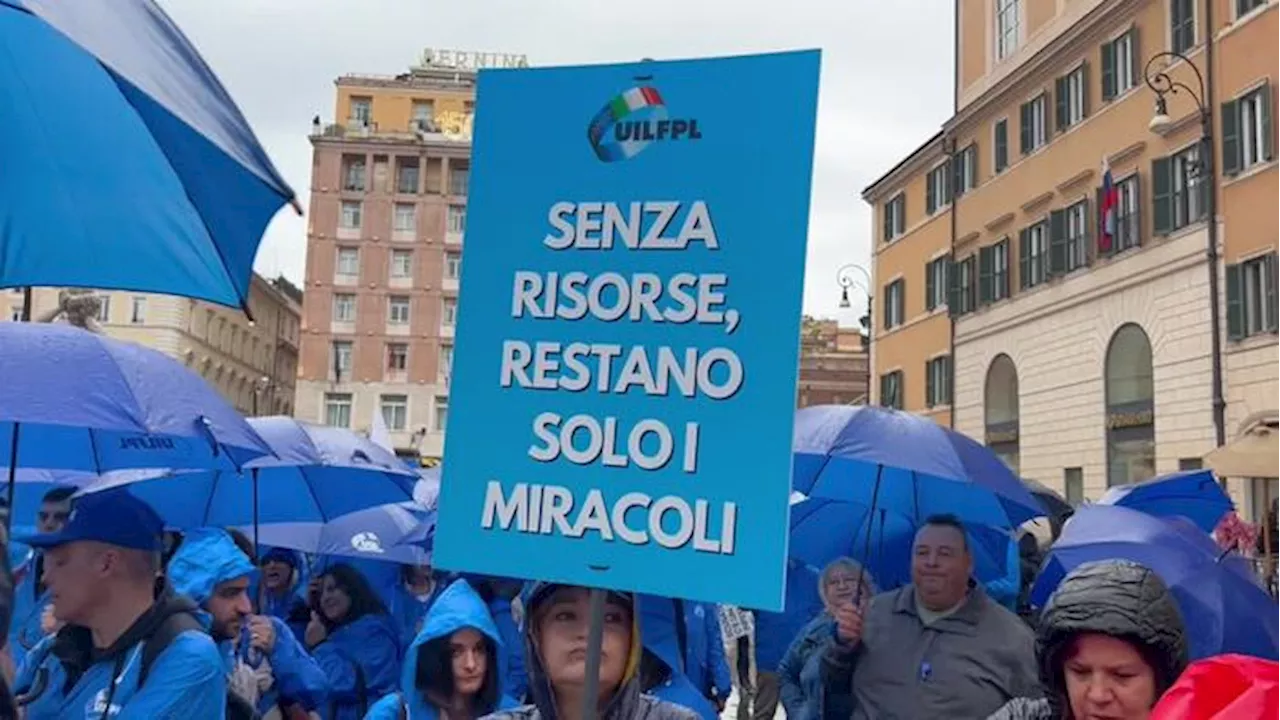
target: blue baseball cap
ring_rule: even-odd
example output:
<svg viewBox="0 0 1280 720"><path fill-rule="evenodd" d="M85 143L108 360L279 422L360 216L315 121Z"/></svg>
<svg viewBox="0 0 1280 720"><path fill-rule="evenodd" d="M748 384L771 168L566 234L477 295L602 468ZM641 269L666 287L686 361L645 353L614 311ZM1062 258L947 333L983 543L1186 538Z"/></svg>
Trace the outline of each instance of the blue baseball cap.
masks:
<svg viewBox="0 0 1280 720"><path fill-rule="evenodd" d="M17 540L33 547L46 549L81 541L94 541L119 547L147 551L162 551L164 525L159 515L147 504L121 487L76 497L73 501L72 511L65 526L58 532L32 535Z"/></svg>

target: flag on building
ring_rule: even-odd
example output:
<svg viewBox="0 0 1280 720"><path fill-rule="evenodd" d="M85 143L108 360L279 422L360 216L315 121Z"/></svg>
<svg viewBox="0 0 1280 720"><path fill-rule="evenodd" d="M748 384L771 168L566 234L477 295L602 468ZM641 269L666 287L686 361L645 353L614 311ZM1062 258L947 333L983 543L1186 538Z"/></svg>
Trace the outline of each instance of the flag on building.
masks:
<svg viewBox="0 0 1280 720"><path fill-rule="evenodd" d="M1116 241L1118 194L1108 162L1104 157L1102 172L1102 185L1099 201L1099 214L1098 249L1100 253L1108 253L1112 251Z"/></svg>

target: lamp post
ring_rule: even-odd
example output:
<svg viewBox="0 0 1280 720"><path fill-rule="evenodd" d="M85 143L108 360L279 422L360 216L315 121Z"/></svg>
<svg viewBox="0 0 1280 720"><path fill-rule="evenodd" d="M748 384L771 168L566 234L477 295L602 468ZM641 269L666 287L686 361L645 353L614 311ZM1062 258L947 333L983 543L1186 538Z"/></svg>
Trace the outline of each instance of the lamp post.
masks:
<svg viewBox="0 0 1280 720"><path fill-rule="evenodd" d="M852 307L849 295L849 289L858 285L858 273L865 281L862 286L867 300L867 306L866 313L858 320L867 333L866 345L869 353L871 341L871 320L870 316L872 300L870 273L861 265L850 263L837 268L837 282L841 289L841 295L839 305L840 309L848 309Z"/></svg>
<svg viewBox="0 0 1280 720"><path fill-rule="evenodd" d="M1212 96L1212 39L1206 46L1206 61L1209 83L1196 65L1186 55L1169 51L1159 53L1150 58L1144 69L1144 82L1156 94L1155 111L1148 128L1155 133L1163 133L1173 124L1168 114L1168 97L1186 93L1195 103L1199 114L1201 134L1195 163L1188 166L1187 171L1201 183L1207 183L1206 206L1208 221L1206 256L1209 274L1211 353L1212 408L1216 448L1225 445L1225 413L1226 403L1224 398L1220 323L1217 180L1214 147ZM1194 75L1197 84L1194 88L1169 76L1167 71L1169 64L1180 59Z"/></svg>

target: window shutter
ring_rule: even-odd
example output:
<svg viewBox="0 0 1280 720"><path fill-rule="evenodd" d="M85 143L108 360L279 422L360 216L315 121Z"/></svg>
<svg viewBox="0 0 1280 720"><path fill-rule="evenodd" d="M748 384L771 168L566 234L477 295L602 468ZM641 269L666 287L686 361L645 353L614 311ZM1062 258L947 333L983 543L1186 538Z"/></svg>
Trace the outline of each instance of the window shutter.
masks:
<svg viewBox="0 0 1280 720"><path fill-rule="evenodd" d="M953 154L950 162L949 189L952 196L957 197L963 194L965 190L964 176L966 160L965 151Z"/></svg>
<svg viewBox="0 0 1280 720"><path fill-rule="evenodd" d="M1153 192L1152 200L1153 216L1153 234L1158 235L1167 235L1172 231L1174 222L1172 196L1172 178L1173 164L1170 157L1153 159L1152 166Z"/></svg>
<svg viewBox="0 0 1280 720"><path fill-rule="evenodd" d="M968 311L972 311L977 305L977 255L971 255L965 260L969 270L968 275L970 282L966 290L965 306Z"/></svg>
<svg viewBox="0 0 1280 720"><path fill-rule="evenodd" d="M899 324L905 323L906 314L905 310L906 296L905 279L899 279L893 283L897 290L892 298L894 303L896 316Z"/></svg>
<svg viewBox="0 0 1280 720"><path fill-rule="evenodd" d="M1135 85L1143 83L1143 79L1138 75L1141 71L1138 66L1144 56L1141 53L1139 28L1135 25L1129 30L1128 34L1130 38L1130 62L1129 67L1123 70L1128 73L1131 84Z"/></svg>
<svg viewBox="0 0 1280 720"><path fill-rule="evenodd" d="M1051 277L1063 273L1066 267L1066 253L1068 241L1066 230L1066 213L1062 210L1055 210L1050 213L1049 222L1049 265L1047 275Z"/></svg>
<svg viewBox="0 0 1280 720"><path fill-rule="evenodd" d="M926 403L928 407L933 407L935 403L935 398L936 386L934 380L934 366L936 361L930 360L926 362Z"/></svg>
<svg viewBox="0 0 1280 720"><path fill-rule="evenodd" d="M955 185L952 181L953 166L956 164L950 157L943 165L939 174L939 179L942 183L941 194L942 197L940 207L944 207L952 201L954 196Z"/></svg>
<svg viewBox="0 0 1280 720"><path fill-rule="evenodd" d="M1068 99L1066 89L1067 85L1065 76L1056 79L1054 83L1055 118L1055 131L1060 132L1065 129L1067 124L1068 110Z"/></svg>
<svg viewBox="0 0 1280 720"><path fill-rule="evenodd" d="M1030 279L1030 241L1029 228L1024 228L1019 231L1019 285L1021 289L1025 289L1029 287L1028 283Z"/></svg>
<svg viewBox="0 0 1280 720"><path fill-rule="evenodd" d="M926 207L928 215L932 215L937 208L936 201L936 176L934 172L930 171L926 177Z"/></svg>
<svg viewBox="0 0 1280 720"><path fill-rule="evenodd" d="M1008 145L1007 120L1002 120L996 123L994 130L994 170L997 174L1002 171L1007 167L1008 161Z"/></svg>
<svg viewBox="0 0 1280 720"><path fill-rule="evenodd" d="M1227 336L1229 340L1240 340L1245 336L1244 322L1244 305L1242 275L1242 265L1234 264L1225 267L1226 285Z"/></svg>
<svg viewBox="0 0 1280 720"><path fill-rule="evenodd" d="M1000 296L1002 299L1011 297L1011 281L1010 277L1011 273L1010 260L1010 242L1007 236L998 243L1003 249L1005 264L1004 270L1000 277L1001 291Z"/></svg>
<svg viewBox="0 0 1280 720"><path fill-rule="evenodd" d="M967 150L968 156L967 163L969 170L969 176L972 180L975 187L979 182L980 174L980 159L979 147L976 141L969 145Z"/></svg>
<svg viewBox="0 0 1280 720"><path fill-rule="evenodd" d="M1089 64L1088 61L1083 61L1079 70L1081 77L1081 107L1082 111L1081 115L1082 119L1090 116L1090 97L1091 93Z"/></svg>
<svg viewBox="0 0 1280 720"><path fill-rule="evenodd" d="M1262 122L1261 133L1263 146L1261 154L1265 161L1273 160L1272 122L1271 113L1272 101L1269 82L1258 90L1262 107Z"/></svg>
<svg viewBox="0 0 1280 720"><path fill-rule="evenodd" d="M1221 104L1222 132L1222 154L1223 174L1228 176L1238 174L1243 162L1240 129L1239 104L1235 101L1229 101Z"/></svg>
<svg viewBox="0 0 1280 720"><path fill-rule="evenodd" d="M1022 155L1027 155L1031 150L1032 129L1031 124L1031 103L1025 103L1020 106L1020 151Z"/></svg>
<svg viewBox="0 0 1280 720"><path fill-rule="evenodd" d="M961 307L959 291L959 274L957 264L953 261L948 261L947 284L948 309L951 316L959 316Z"/></svg>
<svg viewBox="0 0 1280 720"><path fill-rule="evenodd" d="M1102 44L1100 53L1101 67L1101 95L1103 102L1108 102L1116 96L1116 47L1114 42Z"/></svg>
<svg viewBox="0 0 1280 720"><path fill-rule="evenodd" d="M993 301L993 247L984 247L979 250L979 280L978 303L984 305Z"/></svg>
<svg viewBox="0 0 1280 720"><path fill-rule="evenodd" d="M892 317L892 309L895 304L893 295L894 283L885 286L885 302L882 311L882 324L885 330L891 329L894 325L891 321Z"/></svg>
<svg viewBox="0 0 1280 720"><path fill-rule="evenodd" d="M892 200L882 206L882 228L883 242L887 243L892 239Z"/></svg>
<svg viewBox="0 0 1280 720"><path fill-rule="evenodd" d="M1100 205L1096 202L1092 204L1095 211L1091 216L1090 209L1090 201L1086 198L1083 202L1085 206L1083 214L1084 216L1083 239L1081 245L1083 256L1081 260L1084 265L1089 265L1095 256L1093 239L1097 234L1097 224L1089 222L1089 218L1098 216L1096 210Z"/></svg>
<svg viewBox="0 0 1280 720"><path fill-rule="evenodd" d="M1104 257L1113 254L1116 250L1116 246L1119 233L1120 221L1117 212L1116 237L1112 238L1110 247L1103 248L1104 238L1103 195L1103 188L1100 186L1095 189L1095 207L1096 211L1093 217L1095 225L1097 229L1097 242L1095 249L1097 257Z"/></svg>
<svg viewBox="0 0 1280 720"><path fill-rule="evenodd" d="M1264 267L1265 301L1264 305L1265 327L1271 332L1277 332L1277 286L1280 281L1278 274L1277 254L1273 252L1264 258Z"/></svg>
<svg viewBox="0 0 1280 720"><path fill-rule="evenodd" d="M935 264L942 261L936 260L926 264L926 309L932 311L936 306L935 299L936 289L935 268L938 266Z"/></svg>
<svg viewBox="0 0 1280 720"><path fill-rule="evenodd" d="M1140 173L1135 172L1130 180L1133 184L1133 194L1135 198L1135 204L1131 212L1132 220L1125 220L1128 225L1132 227L1134 235L1131 242L1135 248L1143 245L1143 222L1144 214L1142 210L1144 206ZM1124 219L1129 217L1118 213L1118 217Z"/></svg>

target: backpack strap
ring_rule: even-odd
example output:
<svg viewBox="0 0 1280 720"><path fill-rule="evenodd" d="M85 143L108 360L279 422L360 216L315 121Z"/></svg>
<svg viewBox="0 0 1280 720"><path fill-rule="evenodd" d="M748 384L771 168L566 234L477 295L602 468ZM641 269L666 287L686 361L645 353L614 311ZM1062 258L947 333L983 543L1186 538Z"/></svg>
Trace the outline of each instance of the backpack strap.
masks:
<svg viewBox="0 0 1280 720"><path fill-rule="evenodd" d="M179 612L168 616L161 622L145 640L141 654L141 660L137 685L140 689L147 679L151 667L160 654L171 644L178 635L189 630L195 630L205 632L203 625L189 612Z"/></svg>

